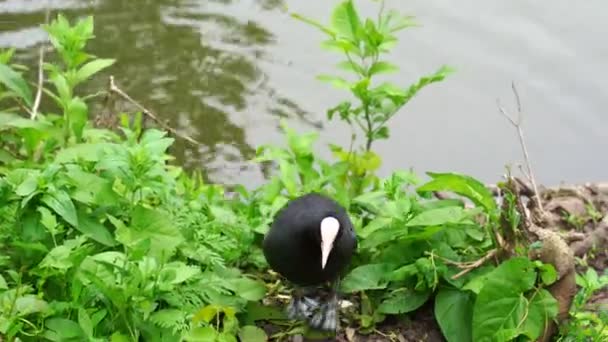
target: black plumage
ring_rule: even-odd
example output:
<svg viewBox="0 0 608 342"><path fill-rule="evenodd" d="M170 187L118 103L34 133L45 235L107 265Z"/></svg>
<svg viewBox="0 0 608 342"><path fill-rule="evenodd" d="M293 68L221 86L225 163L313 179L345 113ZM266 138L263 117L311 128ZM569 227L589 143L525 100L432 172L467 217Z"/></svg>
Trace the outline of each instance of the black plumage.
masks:
<svg viewBox="0 0 608 342"><path fill-rule="evenodd" d="M335 330L337 326L337 290L340 276L349 264L352 256L357 246L357 242L352 223L345 209L332 199L317 193L311 193L290 201L285 207L278 212L272 225L263 242L263 252L270 267L296 286L296 290L287 312L291 318L307 319L312 327L325 330ZM321 222L328 217L336 218L339 227L331 250L328 256L326 264L322 268L321 231ZM326 282L333 283L330 301L322 304L304 295L305 289L321 285Z"/></svg>

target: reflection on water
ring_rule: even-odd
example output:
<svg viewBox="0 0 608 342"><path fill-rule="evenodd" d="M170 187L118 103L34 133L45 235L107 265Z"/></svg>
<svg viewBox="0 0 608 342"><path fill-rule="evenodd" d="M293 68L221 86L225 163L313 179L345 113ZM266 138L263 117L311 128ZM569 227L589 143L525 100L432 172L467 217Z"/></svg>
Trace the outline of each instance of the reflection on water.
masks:
<svg viewBox="0 0 608 342"><path fill-rule="evenodd" d="M608 125L608 70L605 66L608 46L600 43L608 33L608 25L602 18L607 4L600 0L591 0L573 8L567 0L558 0L542 5L523 0L504 2L459 1L458 5L446 0L411 0L406 5L400 0L387 0L388 4L418 17L424 26L404 33L391 59L403 68L393 79L404 85L446 63L455 66L459 72L444 83L425 89L391 123L392 138L375 146L383 158L382 175L393 169L414 167L419 173L427 170L467 172L489 182L495 182L502 173L504 164L521 160L515 133L496 110L496 98L500 97L505 104L511 104L510 81L517 80L524 105L530 153L540 182L605 180L608 167L606 129ZM0 0L0 47L16 46L20 61L35 68L37 60L37 46L46 36L38 27L43 22L47 3L55 15L59 10L72 18L91 14L95 16L96 38L91 45L92 52L102 57L116 58L118 63L87 85L86 93L107 87L107 76L113 74L119 86L174 127L202 143L202 148L177 140L174 152L180 163L189 168L206 168L213 180L254 184L261 181L261 172L247 163L258 144L284 142L277 128L279 118L288 118L290 125L299 130L319 129L321 134L319 152L327 157L326 143L348 144L351 131L341 123L322 123L326 109L342 100L346 94L319 83L314 78L315 74L332 72L336 57L318 48L322 37L318 31L292 19L284 11L283 0ZM324 21L329 15L328 3L322 0L289 2L290 9ZM373 1L358 1L364 12L371 14ZM134 109L128 103L118 103L118 109ZM562 19L566 9L570 19ZM93 109L102 110L100 102Z"/></svg>
<svg viewBox="0 0 608 342"><path fill-rule="evenodd" d="M256 150L247 143L245 130L230 119L230 114L248 110L251 96L265 94L270 97L276 92L267 85L267 78L255 61L264 58L264 47L274 42L273 35L257 23L249 20L239 20L225 13L209 11L203 3L195 1L157 0L107 0L95 2L54 1L54 10L60 10L71 17L94 14L96 39L90 45L91 53L104 57L117 58L117 64L92 82L83 91L95 91L106 86L108 73L114 74L118 86L158 114L171 126L202 143L202 148L177 139L174 152L179 162L188 168L206 167L213 176L224 177L248 171L246 161L254 156ZM1 16L2 30L7 33L0 35L0 44L16 46L25 41L29 49L21 52L20 58L34 67L37 56L35 46L45 36L38 26L43 20L45 8L38 2L33 2L4 2L0 8L5 13ZM282 117L297 116L305 119L308 114L291 100L277 97L275 103L266 111ZM256 4L262 9L271 10L280 5L280 1L266 1ZM135 110L129 103L118 103L118 110ZM93 110L101 110L102 103L97 103ZM218 1L226 5L232 1ZM21 40L23 34L29 39Z"/></svg>

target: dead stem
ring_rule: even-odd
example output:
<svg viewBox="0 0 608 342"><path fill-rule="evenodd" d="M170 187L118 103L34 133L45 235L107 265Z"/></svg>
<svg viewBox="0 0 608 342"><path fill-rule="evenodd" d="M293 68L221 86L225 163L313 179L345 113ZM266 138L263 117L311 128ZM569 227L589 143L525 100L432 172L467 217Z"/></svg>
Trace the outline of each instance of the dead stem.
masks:
<svg viewBox="0 0 608 342"><path fill-rule="evenodd" d="M31 120L35 120L37 115L39 106L41 101L43 85L44 81L44 73L43 69L45 48L46 44L46 41L42 41L39 51L38 72L38 78L37 89L35 98L30 115ZM50 9L47 1L47 4L45 14L45 24L48 24L50 19Z"/></svg>
<svg viewBox="0 0 608 342"><path fill-rule="evenodd" d="M455 275L450 278L454 280L455 280L461 277L484 264L487 261L492 258L498 253L498 249L492 249L484 256L478 260L466 266L462 271Z"/></svg>
<svg viewBox="0 0 608 342"><path fill-rule="evenodd" d="M517 108L517 120L513 119L511 115L501 106L499 101L497 99L497 104L500 112L516 129L518 133L520 145L524 156L527 172L526 176L527 176L532 184L534 191L534 197L539 210L542 215L546 215L543 208L542 203L531 165L529 154L525 140L524 132L522 127L523 117L521 103L519 95L514 82L512 82L512 89L515 97Z"/></svg>
<svg viewBox="0 0 608 342"><path fill-rule="evenodd" d="M114 81L114 76L109 76L109 89L110 93L113 93L118 95L125 100L129 102L138 108L145 115L150 118L158 124L164 129L176 136L189 142L194 145L199 146L203 145L202 143L190 137L179 132L162 121L156 115L133 99L125 92L116 85Z"/></svg>

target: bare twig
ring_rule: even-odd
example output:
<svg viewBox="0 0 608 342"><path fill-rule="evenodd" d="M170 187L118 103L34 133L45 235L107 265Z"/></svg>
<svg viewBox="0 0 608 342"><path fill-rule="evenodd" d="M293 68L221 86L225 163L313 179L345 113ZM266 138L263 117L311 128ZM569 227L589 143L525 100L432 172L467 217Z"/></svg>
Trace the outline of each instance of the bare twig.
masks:
<svg viewBox="0 0 608 342"><path fill-rule="evenodd" d="M450 278L454 280L455 280L461 277L484 264L487 261L492 258L498 253L498 249L492 249L483 257L476 261L465 266L463 270L455 275Z"/></svg>
<svg viewBox="0 0 608 342"><path fill-rule="evenodd" d="M30 117L32 120L36 119L37 114L41 99L44 79L44 74L43 69L45 48L46 44L46 41L42 41L39 51L38 72L38 77L37 90L34 103L31 110ZM47 3L45 15L45 24L48 24L50 19L50 9Z"/></svg>
<svg viewBox="0 0 608 342"><path fill-rule="evenodd" d="M202 143L196 140L189 136L183 134L168 125L157 117L156 115L133 99L126 93L117 86L114 81L114 76L110 76L109 81L109 89L110 93L114 93L118 95L125 100L136 106L145 115L150 118L158 124L164 129L176 136L189 142L194 145L199 146L203 145Z"/></svg>
<svg viewBox="0 0 608 342"><path fill-rule="evenodd" d="M497 103L500 113L515 127L518 133L520 145L524 156L527 172L527 176L532 184L534 191L536 203L541 214L545 214L536 182L532 169L531 163L525 139L523 128L522 129L523 117L521 103L519 95L514 82L512 84L512 89L515 97L517 108L517 119L515 119L503 108L497 99Z"/></svg>

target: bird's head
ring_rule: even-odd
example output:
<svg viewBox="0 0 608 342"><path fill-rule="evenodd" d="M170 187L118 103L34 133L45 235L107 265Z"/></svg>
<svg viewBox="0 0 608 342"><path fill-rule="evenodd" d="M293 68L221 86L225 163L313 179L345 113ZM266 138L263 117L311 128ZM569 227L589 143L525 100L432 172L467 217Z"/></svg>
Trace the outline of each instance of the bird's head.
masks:
<svg viewBox="0 0 608 342"><path fill-rule="evenodd" d="M321 266L323 270L327 263L329 255L334 247L334 243L340 232L341 227L338 219L332 216L328 216L321 220L319 228L320 236L321 258Z"/></svg>

